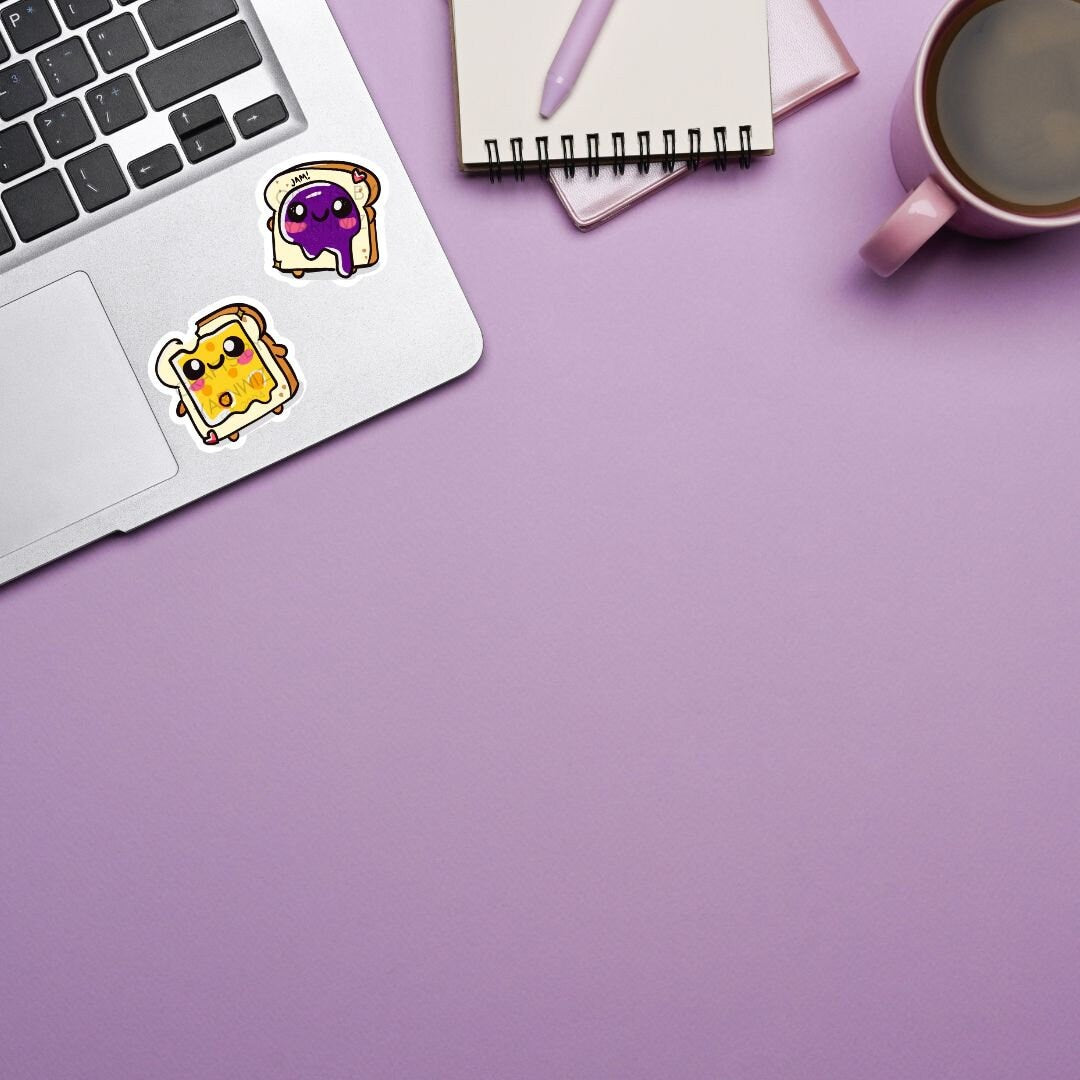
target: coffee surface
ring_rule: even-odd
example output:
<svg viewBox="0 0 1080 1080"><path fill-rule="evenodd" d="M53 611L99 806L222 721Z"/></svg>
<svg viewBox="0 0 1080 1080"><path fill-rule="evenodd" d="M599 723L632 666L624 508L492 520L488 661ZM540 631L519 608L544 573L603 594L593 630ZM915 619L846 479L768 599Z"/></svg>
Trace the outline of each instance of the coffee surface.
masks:
<svg viewBox="0 0 1080 1080"><path fill-rule="evenodd" d="M948 28L931 57L927 87L927 112L934 141L947 164L969 188L988 201L1013 212L1046 215L1080 209L1080 0L991 0Z"/></svg>

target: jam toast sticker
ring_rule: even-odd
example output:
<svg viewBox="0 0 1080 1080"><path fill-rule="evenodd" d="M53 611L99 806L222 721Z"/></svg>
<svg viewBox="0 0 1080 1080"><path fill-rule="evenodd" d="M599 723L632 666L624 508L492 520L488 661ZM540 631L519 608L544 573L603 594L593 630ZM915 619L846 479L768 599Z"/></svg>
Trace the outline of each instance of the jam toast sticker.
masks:
<svg viewBox="0 0 1080 1080"><path fill-rule="evenodd" d="M228 442L237 443L242 432L267 416L281 416L299 392L300 383L288 358L289 349L270 334L266 318L259 309L246 302L232 302L193 320L193 333L185 339L172 337L163 342L151 364L151 371L165 392L176 398L175 415L206 448Z"/></svg>
<svg viewBox="0 0 1080 1080"><path fill-rule="evenodd" d="M321 161L296 165L275 175L266 186L262 199L273 213L267 223L272 239L272 265L274 271L301 279L310 273L328 273L343 281L351 280L360 270L374 267L379 259L375 204L380 196L380 181L368 167L350 162Z"/></svg>

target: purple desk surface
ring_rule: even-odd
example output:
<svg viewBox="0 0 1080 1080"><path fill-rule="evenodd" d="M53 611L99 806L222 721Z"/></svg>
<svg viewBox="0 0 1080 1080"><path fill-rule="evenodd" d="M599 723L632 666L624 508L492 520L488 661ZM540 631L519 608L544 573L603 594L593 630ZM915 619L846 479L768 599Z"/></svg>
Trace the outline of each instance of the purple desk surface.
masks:
<svg viewBox="0 0 1080 1080"><path fill-rule="evenodd" d="M457 176L444 3L337 3L346 34L486 331L486 360L459 383L128 538L116 538L22 581L0 594L0 1072L6 1080L777 1080L1075 1080L1080 999L1080 664L1080 482L1080 233L997 248L950 236L887 284L864 272L854 251L900 196L886 145L890 106L936 4L831 0L830 11L864 72L856 83L783 125L777 157L744 175L697 177L587 237L576 233L545 184L491 186ZM202 586L225 569L242 614L208 615Z"/></svg>

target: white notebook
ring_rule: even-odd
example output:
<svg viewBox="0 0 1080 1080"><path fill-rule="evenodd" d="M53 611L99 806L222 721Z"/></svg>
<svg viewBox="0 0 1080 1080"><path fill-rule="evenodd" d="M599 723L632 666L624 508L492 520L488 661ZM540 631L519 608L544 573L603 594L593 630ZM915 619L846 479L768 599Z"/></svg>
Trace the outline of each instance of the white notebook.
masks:
<svg viewBox="0 0 1080 1080"><path fill-rule="evenodd" d="M617 0L572 95L550 121L539 117L539 103L546 74L579 5L579 0L451 0L458 102L460 163L465 170L510 169L565 162L671 161L713 156L724 145L732 155L769 154L774 148L766 0Z"/></svg>

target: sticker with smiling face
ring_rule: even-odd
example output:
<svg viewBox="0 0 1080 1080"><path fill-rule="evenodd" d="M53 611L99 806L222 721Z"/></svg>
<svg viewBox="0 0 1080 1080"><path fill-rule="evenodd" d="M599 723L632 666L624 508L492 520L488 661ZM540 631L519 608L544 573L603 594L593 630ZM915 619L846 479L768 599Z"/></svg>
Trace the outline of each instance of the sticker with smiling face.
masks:
<svg viewBox="0 0 1080 1080"><path fill-rule="evenodd" d="M269 334L265 317L257 308L243 302L224 306L197 320L194 335L185 340L170 338L160 349L153 364L154 374L163 387L178 394L176 416L189 420L194 433L205 446L213 447L225 440L237 442L243 430L270 414L280 415L299 390L299 381L288 359L288 349Z"/></svg>
<svg viewBox="0 0 1080 1080"><path fill-rule="evenodd" d="M367 167L349 162L313 162L295 166L276 175L265 188L264 201L274 214L267 223L272 236L273 270L300 278L311 272L334 272L340 280L350 280L359 270L375 266L379 257L375 205L380 193L380 182Z"/></svg>

